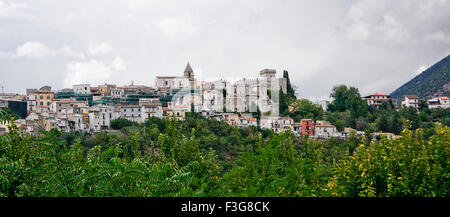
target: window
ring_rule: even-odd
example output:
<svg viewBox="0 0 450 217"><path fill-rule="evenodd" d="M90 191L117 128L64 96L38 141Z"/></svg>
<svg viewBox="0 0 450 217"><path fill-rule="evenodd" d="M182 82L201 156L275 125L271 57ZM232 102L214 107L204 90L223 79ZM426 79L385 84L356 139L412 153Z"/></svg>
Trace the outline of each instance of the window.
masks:
<svg viewBox="0 0 450 217"><path fill-rule="evenodd" d="M42 100L40 103L41 107L43 104Z"/></svg>
<svg viewBox="0 0 450 217"><path fill-rule="evenodd" d="M50 99L50 97L51 96L47 95L47 99Z"/></svg>
<svg viewBox="0 0 450 217"><path fill-rule="evenodd" d="M43 99L43 97L44 96L40 95L40 99Z"/></svg>
<svg viewBox="0 0 450 217"><path fill-rule="evenodd" d="M50 102L47 102L48 107L50 104Z"/></svg>

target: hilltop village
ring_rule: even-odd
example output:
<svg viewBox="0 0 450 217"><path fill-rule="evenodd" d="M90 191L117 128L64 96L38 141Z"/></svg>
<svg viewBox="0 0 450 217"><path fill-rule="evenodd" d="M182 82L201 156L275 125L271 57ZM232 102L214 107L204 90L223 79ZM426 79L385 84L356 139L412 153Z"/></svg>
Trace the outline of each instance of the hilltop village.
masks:
<svg viewBox="0 0 450 217"><path fill-rule="evenodd" d="M259 127L263 129L272 129L275 133L290 130L297 136L308 134L311 137L326 139L331 137L346 138L353 131L360 136L363 132L347 128L339 132L335 126L323 120L302 119L296 123L293 118L280 116L278 96L280 92L287 94L287 78L276 78L277 70L269 69L261 70L257 78L239 80L232 84L224 80L209 82L196 80L193 69L188 62L182 76L156 76L154 87L132 84L121 87L113 84L105 84L94 87L89 84L78 84L66 89L55 91L49 86L44 86L38 89L26 89L26 95L1 93L0 98L0 108L8 108L20 116L15 121L15 125L32 134L39 134L41 130L49 130L54 128L66 132L76 131L87 132L110 131L112 121L120 118L139 123L143 123L151 117L184 119L187 112L195 112L207 118L225 122L232 126L239 127ZM362 98L367 104L379 108L385 101L397 105L390 96L376 93ZM429 108L446 108L450 107L449 97L438 97L427 101ZM401 106L419 109L419 97L412 95L406 95L401 102ZM8 133L7 123L3 123L0 127L0 134ZM316 102L326 111L329 101ZM389 138L395 138L395 134L385 133ZM291 104L288 109L293 110Z"/></svg>

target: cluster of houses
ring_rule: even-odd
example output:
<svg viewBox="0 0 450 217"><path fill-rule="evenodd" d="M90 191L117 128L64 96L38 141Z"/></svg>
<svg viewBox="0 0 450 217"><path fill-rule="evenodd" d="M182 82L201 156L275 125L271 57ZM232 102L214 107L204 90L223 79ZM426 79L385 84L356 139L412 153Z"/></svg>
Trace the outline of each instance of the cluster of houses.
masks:
<svg viewBox="0 0 450 217"><path fill-rule="evenodd" d="M277 91L287 92L286 87L286 78L276 78L276 71L272 69L261 70L258 78L240 80L232 84L224 80L220 80L212 82L198 81L194 78L194 72L188 62L183 76L157 76L155 80L155 87L133 84L120 87L113 84L106 84L93 87L88 84L78 84L68 88L53 92L51 86L44 86L38 89L27 89L26 95L14 94L0 94L0 108L9 108L21 117L15 121L17 126L21 127L28 133L37 134L42 130L49 130L55 128L67 132L75 131L88 132L96 132L110 129L112 121L119 118L141 123L152 117L164 118L171 117L181 120L185 119L186 112L196 112L207 118L225 122L231 126L242 127L259 127L263 129L271 129L276 133L289 130L298 136L307 134L312 137L327 139L332 137L347 138L353 129L347 128L342 132L338 132L336 128L327 121L304 119L297 123L291 117L279 117L278 112ZM393 98L383 94L374 94L361 98L371 105L378 107L384 102L393 102ZM450 107L447 96L428 100L429 108L441 107L446 108ZM401 105L419 108L419 100L417 96L405 96ZM7 132L7 123L0 123L0 134ZM319 103L326 112L328 101L323 101ZM257 110L262 115L257 120L253 115ZM358 135L363 133L355 131Z"/></svg>
<svg viewBox="0 0 450 217"><path fill-rule="evenodd" d="M11 110L21 111L20 119L16 120L16 124L31 134L37 134L42 130L49 130L55 128L67 132L73 131L92 132L100 131L109 129L113 120L121 118L135 122L142 123L151 117L163 118L168 117L184 120L186 112L193 112L200 113L206 117L225 121L231 125L241 127L258 126L257 120L252 117L251 113L243 114L245 112L258 112L277 114L278 110L278 102L271 100L270 89L273 95L278 91L286 92L286 78L276 78L276 71L271 69L261 69L259 78L249 79L244 78L232 84L224 80L220 80L212 82L198 81L194 78L194 72L188 62L183 76L157 76L155 80L155 86L135 85L118 86L113 84L105 84L94 87L89 84L78 84L68 88L53 92L51 86L44 86L38 89L26 89L26 95L12 94L4 94L0 96L0 108L10 108L13 101L19 101L23 104ZM8 128L4 125L0 127L5 133Z"/></svg>
<svg viewBox="0 0 450 217"><path fill-rule="evenodd" d="M392 105L396 106L397 104L396 99L391 98L389 95L376 93L371 95L363 97L361 98L364 100L369 104L367 105L372 105L378 108L385 102L392 103ZM450 106L450 102L449 98L445 96L440 96L442 97L431 98L433 99L428 99L427 102L428 108L449 108ZM403 107L412 107L416 109L420 109L420 100L418 96L416 95L405 95L401 101L400 105Z"/></svg>

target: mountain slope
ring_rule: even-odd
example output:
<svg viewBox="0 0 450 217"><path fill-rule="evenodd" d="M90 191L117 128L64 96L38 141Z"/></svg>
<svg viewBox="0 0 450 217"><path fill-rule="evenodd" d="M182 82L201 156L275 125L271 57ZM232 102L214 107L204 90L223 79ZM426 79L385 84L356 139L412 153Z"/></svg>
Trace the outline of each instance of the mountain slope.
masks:
<svg viewBox="0 0 450 217"><path fill-rule="evenodd" d="M420 74L390 94L394 98L401 99L405 95L416 95L420 97L418 98L426 99L438 96L450 96L450 55L449 55Z"/></svg>

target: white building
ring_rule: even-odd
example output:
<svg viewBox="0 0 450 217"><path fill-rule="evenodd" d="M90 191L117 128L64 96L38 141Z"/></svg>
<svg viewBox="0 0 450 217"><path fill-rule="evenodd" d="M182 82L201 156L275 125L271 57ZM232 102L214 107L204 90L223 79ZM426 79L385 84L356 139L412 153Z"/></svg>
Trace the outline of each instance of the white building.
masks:
<svg viewBox="0 0 450 217"><path fill-rule="evenodd" d="M337 130L335 126L331 125L316 125L315 128L315 136L316 138L320 138L327 139L333 137L338 137L339 135Z"/></svg>
<svg viewBox="0 0 450 217"><path fill-rule="evenodd" d="M93 106L90 108L89 113L90 129L93 131L99 131L104 130L110 128L111 124L111 121L118 118L117 113L114 112L114 107L112 106L104 105L98 104L100 105Z"/></svg>
<svg viewBox="0 0 450 217"><path fill-rule="evenodd" d="M289 130L293 131L294 120L292 118L288 117L278 117L272 125L272 129L273 129L275 133L278 133Z"/></svg>
<svg viewBox="0 0 450 217"><path fill-rule="evenodd" d="M116 98L120 98L123 94L124 96L124 92L123 89L118 88L115 88L111 89L111 94L110 92L111 97Z"/></svg>
<svg viewBox="0 0 450 217"><path fill-rule="evenodd" d="M427 103L429 108L449 108L450 106L450 99L447 97L438 97L428 100Z"/></svg>
<svg viewBox="0 0 450 217"><path fill-rule="evenodd" d="M142 110L142 114L141 116L142 118L142 122L144 122L148 119L152 117L156 117L161 118L163 117L163 113L162 106L161 104L151 104L149 105L143 105L141 109Z"/></svg>
<svg viewBox="0 0 450 217"><path fill-rule="evenodd" d="M27 89L27 98L26 96L27 102L27 111L29 112L38 110L37 109L37 102L36 98L37 94L36 95L37 90L35 89Z"/></svg>
<svg viewBox="0 0 450 217"><path fill-rule="evenodd" d="M134 122L141 123L143 122L142 115L142 107L138 105L126 105L121 107L121 113L120 117Z"/></svg>
<svg viewBox="0 0 450 217"><path fill-rule="evenodd" d="M67 118L63 117L61 118L56 118L56 126L58 129L59 130L66 132L70 132L71 128L70 130L69 121L68 122Z"/></svg>
<svg viewBox="0 0 450 217"><path fill-rule="evenodd" d="M257 120L254 118L250 117L246 117L240 116L242 117L239 117L238 127L246 127L255 126L256 128L257 124Z"/></svg>
<svg viewBox="0 0 450 217"><path fill-rule="evenodd" d="M269 117L271 116L265 118L261 118L260 121L260 128L263 129L272 129L272 125L275 121L275 117Z"/></svg>
<svg viewBox="0 0 450 217"><path fill-rule="evenodd" d="M412 107L416 109L420 108L419 107L419 100L418 96L414 95L405 95L402 101L401 100L401 105L404 107Z"/></svg>
<svg viewBox="0 0 450 217"><path fill-rule="evenodd" d="M161 104L159 98L140 98L139 100L139 104L140 106L147 105L152 105L159 104L157 105Z"/></svg>
<svg viewBox="0 0 450 217"><path fill-rule="evenodd" d="M88 103L83 101L79 101L68 99L53 99L52 103L50 105L50 111L52 112L69 114L74 113L74 107L83 106L87 107L88 105Z"/></svg>
<svg viewBox="0 0 450 217"><path fill-rule="evenodd" d="M89 130L89 122L88 124L87 119L89 119L88 115L86 118L86 114L76 114L74 115L75 129L77 131L84 132Z"/></svg>
<svg viewBox="0 0 450 217"><path fill-rule="evenodd" d="M376 93L371 95L363 97L362 96L362 100L366 101L369 104L367 105L372 105L376 107L377 108L379 108L384 102L391 103L393 102L392 98L388 95Z"/></svg>
<svg viewBox="0 0 450 217"><path fill-rule="evenodd" d="M80 84L76 85L73 85L73 92L76 94L89 94L91 93L91 89L90 84Z"/></svg>
<svg viewBox="0 0 450 217"><path fill-rule="evenodd" d="M157 76L155 80L155 85L159 93L165 93L165 94L169 93L171 94L173 89L189 89L194 88L195 84L194 73L189 63L188 63L185 69L183 76Z"/></svg>
<svg viewBox="0 0 450 217"><path fill-rule="evenodd" d="M288 117L274 117L268 116L270 117L261 118L260 123L260 128L263 129L274 129L272 130L276 133L278 133L289 130L293 131L294 129L294 121L292 118Z"/></svg>
<svg viewBox="0 0 450 217"><path fill-rule="evenodd" d="M161 89L177 89L190 88L189 78L188 80L187 78L180 76L157 76L155 81L156 87L158 90Z"/></svg>

